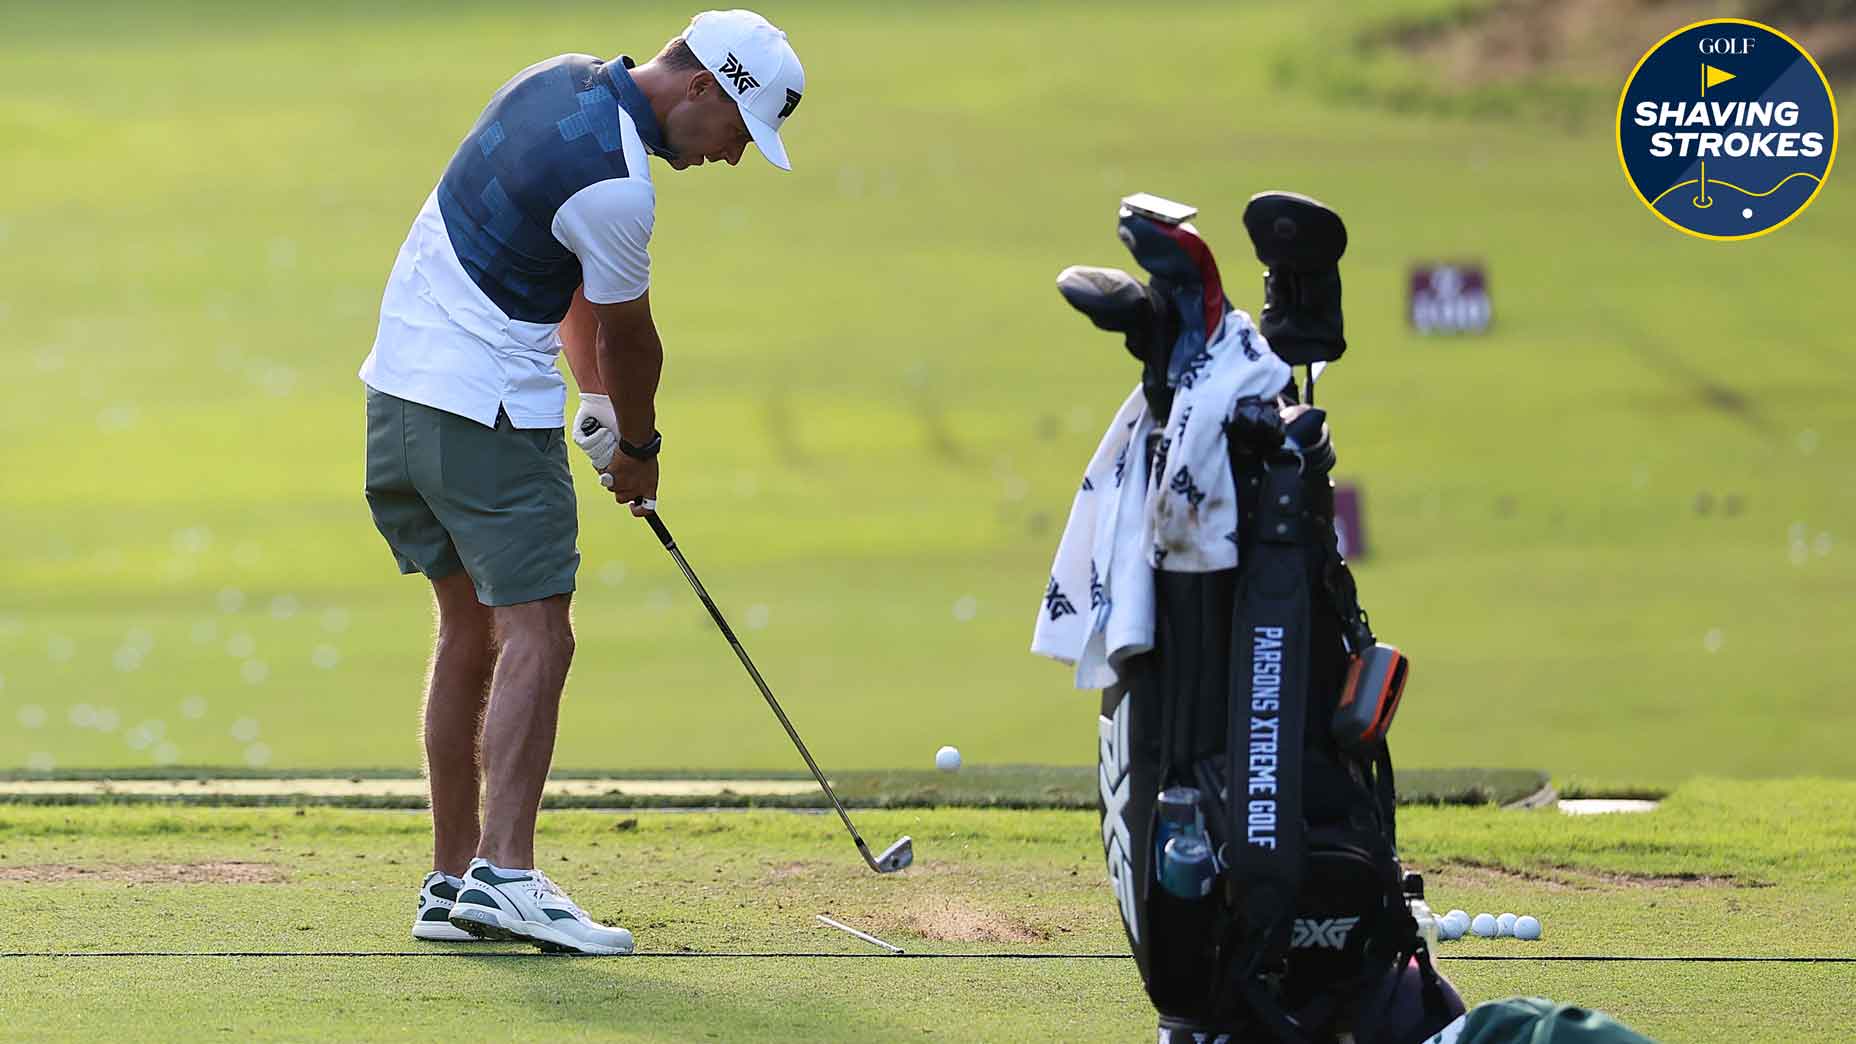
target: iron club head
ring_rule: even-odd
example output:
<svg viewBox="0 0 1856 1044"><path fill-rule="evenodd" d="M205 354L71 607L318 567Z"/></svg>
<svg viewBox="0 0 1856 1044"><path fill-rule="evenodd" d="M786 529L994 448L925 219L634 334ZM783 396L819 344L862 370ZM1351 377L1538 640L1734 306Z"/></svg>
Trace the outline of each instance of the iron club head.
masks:
<svg viewBox="0 0 1856 1044"><path fill-rule="evenodd" d="M877 858L876 865L879 873L890 873L909 867L913 860L912 837L904 836L887 849Z"/></svg>

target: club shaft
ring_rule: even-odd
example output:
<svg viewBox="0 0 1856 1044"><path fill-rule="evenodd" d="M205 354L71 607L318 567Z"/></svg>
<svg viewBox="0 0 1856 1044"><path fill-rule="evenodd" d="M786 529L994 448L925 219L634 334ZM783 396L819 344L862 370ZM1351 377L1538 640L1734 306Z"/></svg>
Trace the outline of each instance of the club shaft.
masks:
<svg viewBox="0 0 1856 1044"><path fill-rule="evenodd" d="M866 843L857 830L827 779L716 604L690 566L658 514L651 513L644 516L737 655L851 835L860 853L873 870L881 870Z"/></svg>

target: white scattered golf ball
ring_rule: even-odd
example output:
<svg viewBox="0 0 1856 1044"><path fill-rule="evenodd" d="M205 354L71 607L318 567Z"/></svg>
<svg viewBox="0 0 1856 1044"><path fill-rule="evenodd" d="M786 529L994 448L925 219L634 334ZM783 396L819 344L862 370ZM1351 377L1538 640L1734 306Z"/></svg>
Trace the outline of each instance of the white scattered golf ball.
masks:
<svg viewBox="0 0 1856 1044"><path fill-rule="evenodd" d="M935 765L941 771L951 773L956 771L960 768L962 761L961 755L957 748L950 746L942 746L935 754Z"/></svg>
<svg viewBox="0 0 1856 1044"><path fill-rule="evenodd" d="M1516 920L1513 930L1514 938L1525 941L1532 941L1540 939L1542 935L1542 929L1541 922L1533 916L1522 916Z"/></svg>
<svg viewBox="0 0 1856 1044"><path fill-rule="evenodd" d="M1440 941L1453 941L1460 938L1462 934L1461 927L1458 921L1447 916L1437 922L1438 933Z"/></svg>
<svg viewBox="0 0 1856 1044"><path fill-rule="evenodd" d="M1497 937L1509 937L1513 935L1515 923L1517 919L1515 914L1504 912L1497 917Z"/></svg>
<svg viewBox="0 0 1856 1044"><path fill-rule="evenodd" d="M1498 927L1497 920L1493 915L1486 913L1476 914L1471 923L1471 931L1477 936L1483 938L1492 938L1497 935Z"/></svg>
<svg viewBox="0 0 1856 1044"><path fill-rule="evenodd" d="M1452 940L1459 939L1469 932L1471 922L1471 918L1466 912L1459 910L1454 910L1445 916L1444 922L1450 926L1450 936Z"/></svg>

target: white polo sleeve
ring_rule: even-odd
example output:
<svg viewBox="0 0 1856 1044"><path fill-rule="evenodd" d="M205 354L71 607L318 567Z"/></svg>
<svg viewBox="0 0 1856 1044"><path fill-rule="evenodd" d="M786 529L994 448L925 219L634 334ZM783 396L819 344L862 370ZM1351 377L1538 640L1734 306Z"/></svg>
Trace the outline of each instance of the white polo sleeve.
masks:
<svg viewBox="0 0 1856 1044"><path fill-rule="evenodd" d="M650 180L630 177L595 182L573 195L558 209L551 226L554 237L577 256L582 266L584 294L593 304L613 304L637 299L648 290L650 266L648 247L654 225L655 193Z"/></svg>

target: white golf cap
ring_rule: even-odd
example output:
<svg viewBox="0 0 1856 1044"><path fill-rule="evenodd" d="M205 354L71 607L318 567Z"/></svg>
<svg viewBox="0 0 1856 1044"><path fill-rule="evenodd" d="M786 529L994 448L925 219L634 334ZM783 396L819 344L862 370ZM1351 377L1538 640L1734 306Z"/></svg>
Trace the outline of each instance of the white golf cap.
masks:
<svg viewBox="0 0 1856 1044"><path fill-rule="evenodd" d="M714 75L740 109L745 125L764 156L783 171L792 169L778 130L799 104L804 87L804 74L799 60L784 33L755 12L737 9L705 12L695 16L683 37L693 54Z"/></svg>

